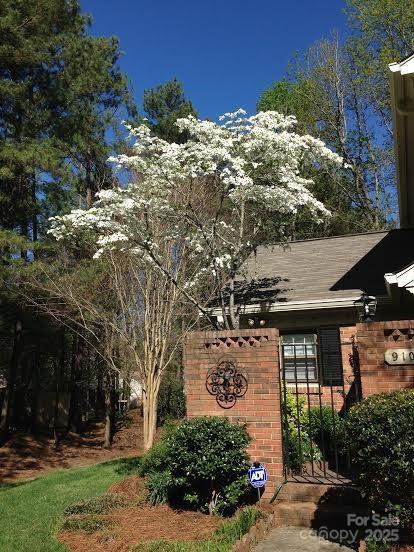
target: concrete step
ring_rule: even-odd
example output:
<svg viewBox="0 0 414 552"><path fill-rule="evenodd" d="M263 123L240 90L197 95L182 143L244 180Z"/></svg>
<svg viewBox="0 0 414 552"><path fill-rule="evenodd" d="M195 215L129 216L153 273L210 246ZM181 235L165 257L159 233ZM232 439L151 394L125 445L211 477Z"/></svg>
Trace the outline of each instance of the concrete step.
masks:
<svg viewBox="0 0 414 552"><path fill-rule="evenodd" d="M344 528L348 527L348 514L369 515L369 509L361 507L357 508L351 505L341 504L317 504L314 502L296 502L278 501L274 507L274 511L278 525L285 526L295 526L313 528L325 527Z"/></svg>
<svg viewBox="0 0 414 552"><path fill-rule="evenodd" d="M317 504L337 504L357 506L364 505L361 495L354 487L350 486L326 485L289 482L282 487L277 499L278 502L311 502Z"/></svg>

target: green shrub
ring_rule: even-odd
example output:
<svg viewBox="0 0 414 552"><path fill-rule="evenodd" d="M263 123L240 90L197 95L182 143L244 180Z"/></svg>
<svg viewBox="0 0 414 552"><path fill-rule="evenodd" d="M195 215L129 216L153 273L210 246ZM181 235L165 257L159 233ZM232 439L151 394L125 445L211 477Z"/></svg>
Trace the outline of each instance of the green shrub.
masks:
<svg viewBox="0 0 414 552"><path fill-rule="evenodd" d="M370 540L366 542L366 552L388 552L392 549L391 548L390 544L382 542L378 542Z"/></svg>
<svg viewBox="0 0 414 552"><path fill-rule="evenodd" d="M336 410L329 406L317 407L312 407L309 412L308 431L317 442L320 442L322 433L330 441L339 441L343 430L344 419L340 417L340 416Z"/></svg>
<svg viewBox="0 0 414 552"><path fill-rule="evenodd" d="M184 387L183 378L179 369L175 366L171 366L164 374L161 383L158 397L157 418L158 425L162 425L169 419L181 419L185 417L186 413L186 399L184 391Z"/></svg>
<svg viewBox="0 0 414 552"><path fill-rule="evenodd" d="M155 452L149 453L143 463L141 473L149 474L148 485L151 502L167 501L175 505L212 512L229 513L235 510L239 504L249 499L250 491L246 475L250 464L246 451L250 438L244 426L230 423L228 419L223 417L202 417L184 421L173 429L166 432L156 446Z"/></svg>
<svg viewBox="0 0 414 552"><path fill-rule="evenodd" d="M148 493L148 500L152 506L154 505L168 502L169 496L171 490L172 484L171 475L168 470L157 472L150 472L147 483Z"/></svg>
<svg viewBox="0 0 414 552"><path fill-rule="evenodd" d="M74 515L91 514L103 514L126 505L126 501L122 496L115 494L106 494L75 503L65 508L63 515L66 517Z"/></svg>
<svg viewBox="0 0 414 552"><path fill-rule="evenodd" d="M285 440L285 446L287 457L287 464L291 470L298 471L307 463L312 461L321 461L322 455L318 446L309 436L307 432L301 427L300 436L299 438L299 429L292 424L289 424L288 439Z"/></svg>
<svg viewBox="0 0 414 552"><path fill-rule="evenodd" d="M161 438L158 442L154 443L152 447L145 454L141 459L138 469L138 473L141 477L152 473L162 471L166 469L167 463L168 443L166 439Z"/></svg>
<svg viewBox="0 0 414 552"><path fill-rule="evenodd" d="M344 418L341 417L336 410L329 406L323 406L310 408L308 420L308 432L311 434L314 441L323 452L327 460L332 459L334 452L342 449L346 453L344 439Z"/></svg>
<svg viewBox="0 0 414 552"><path fill-rule="evenodd" d="M114 522L110 520L106 519L102 519L101 517L94 515L90 515L86 516L71 516L65 519L62 524L62 529L70 531L80 531L88 533L93 533L114 526Z"/></svg>
<svg viewBox="0 0 414 552"><path fill-rule="evenodd" d="M168 457L169 441L172 437L177 427L177 422L168 421L163 428L160 439L149 449L141 459L138 469L138 475L143 476L164 471L168 468L167 462Z"/></svg>
<svg viewBox="0 0 414 552"><path fill-rule="evenodd" d="M346 444L350 454L351 463L355 473L355 482L372 507L395 514L400 520L401 526L412 529L414 524L414 393L411 389L371 396L352 408L345 425Z"/></svg>
<svg viewBox="0 0 414 552"><path fill-rule="evenodd" d="M285 463L293 470L300 470L302 466L308 462L320 460L322 456L313 436L309 436L309 418L305 398L302 396L295 397L289 390L285 390L284 395L285 399L284 404L284 416L285 422L283 430L284 432L284 447Z"/></svg>

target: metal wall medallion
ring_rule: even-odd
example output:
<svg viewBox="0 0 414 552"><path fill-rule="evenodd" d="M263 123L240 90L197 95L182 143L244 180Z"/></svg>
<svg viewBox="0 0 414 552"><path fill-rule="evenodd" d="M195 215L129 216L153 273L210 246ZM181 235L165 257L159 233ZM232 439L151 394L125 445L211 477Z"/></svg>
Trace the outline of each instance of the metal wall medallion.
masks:
<svg viewBox="0 0 414 552"><path fill-rule="evenodd" d="M232 408L236 403L237 399L243 397L247 391L248 383L246 377L237 370L237 363L234 358L226 357L219 360L216 366L210 369L207 374L206 381L206 388L209 393L217 398L216 400L220 407L227 409Z"/></svg>

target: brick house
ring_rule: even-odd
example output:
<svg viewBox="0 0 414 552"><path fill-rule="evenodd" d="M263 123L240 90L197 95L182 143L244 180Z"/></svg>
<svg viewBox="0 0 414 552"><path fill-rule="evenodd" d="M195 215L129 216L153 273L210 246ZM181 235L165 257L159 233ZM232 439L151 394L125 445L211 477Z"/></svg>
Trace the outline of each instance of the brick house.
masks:
<svg viewBox="0 0 414 552"><path fill-rule="evenodd" d="M237 303L240 314L240 330L214 332L196 332L189 336L185 352L185 385L188 415L227 415L232 421L246 423L253 440L250 452L253 459L265 463L270 474L271 488L286 475L283 452L283 395L288 388L296 397L303 396L308 407L327 405L343 413L353 402L373 393L414 386L414 155L407 155L414 147L414 54L399 64L391 64L391 76L401 229L292 242L285 246L261 247L247 260L239 280ZM356 307L363 294L377 305L373 321L360 320ZM223 373L227 391L213 383L223 382ZM219 318L221 311L212 312Z"/></svg>

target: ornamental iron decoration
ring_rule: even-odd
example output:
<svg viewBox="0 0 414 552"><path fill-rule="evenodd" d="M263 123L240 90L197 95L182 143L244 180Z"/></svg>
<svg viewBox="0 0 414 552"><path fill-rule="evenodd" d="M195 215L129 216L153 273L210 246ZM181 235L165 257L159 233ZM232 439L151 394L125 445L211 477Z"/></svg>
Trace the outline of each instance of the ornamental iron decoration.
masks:
<svg viewBox="0 0 414 552"><path fill-rule="evenodd" d="M210 369L207 374L206 381L206 388L210 395L216 396L216 401L221 408L227 409L231 408L236 404L236 400L244 396L247 390L248 384L246 377L237 370L237 363L235 359L227 357L219 360L216 366Z"/></svg>

